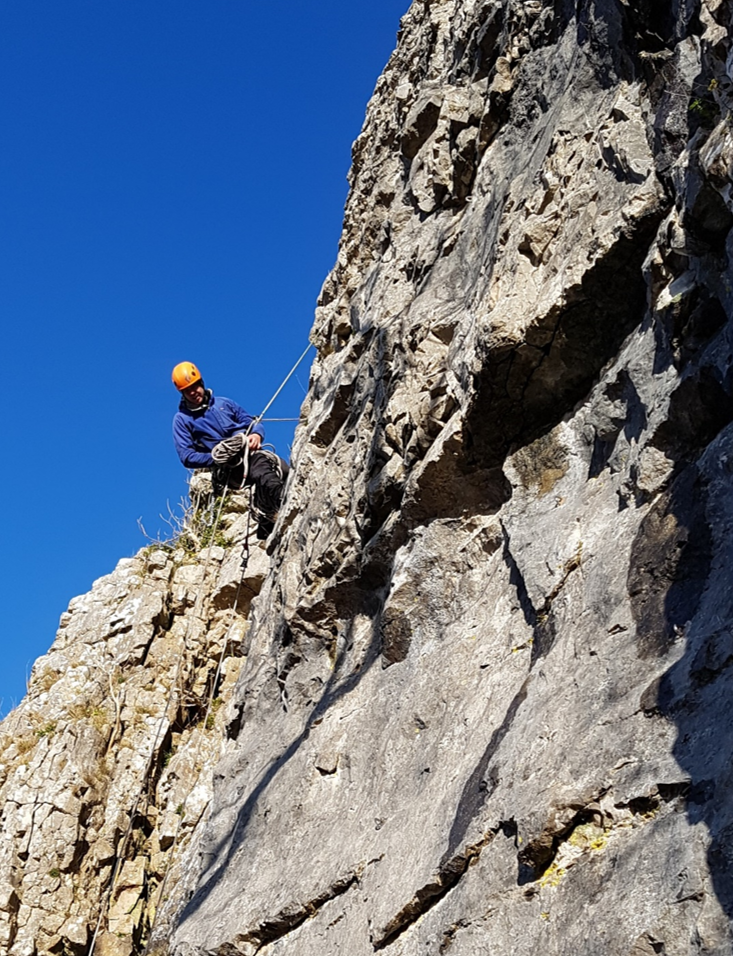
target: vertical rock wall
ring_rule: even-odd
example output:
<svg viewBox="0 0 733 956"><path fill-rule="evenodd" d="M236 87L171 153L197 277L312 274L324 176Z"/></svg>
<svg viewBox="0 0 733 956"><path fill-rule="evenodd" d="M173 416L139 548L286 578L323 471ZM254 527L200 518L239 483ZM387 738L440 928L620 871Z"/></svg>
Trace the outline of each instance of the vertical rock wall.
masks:
<svg viewBox="0 0 733 956"><path fill-rule="evenodd" d="M731 564L733 417L730 227L733 220L730 11L728 2L414 0L356 145L338 264L324 286L312 335L319 351L296 443L294 472L273 545L273 567L255 608L251 650L239 678L227 731L232 741L216 772L213 808L189 859L198 872L195 891L180 909L175 934L158 933L152 950L181 956L349 953L646 954L731 953L731 855Z"/></svg>

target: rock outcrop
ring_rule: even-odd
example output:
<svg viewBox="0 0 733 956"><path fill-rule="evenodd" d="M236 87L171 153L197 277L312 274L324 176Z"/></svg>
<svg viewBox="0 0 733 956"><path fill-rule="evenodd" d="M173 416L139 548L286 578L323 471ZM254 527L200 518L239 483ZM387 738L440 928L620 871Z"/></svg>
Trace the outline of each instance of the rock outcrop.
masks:
<svg viewBox="0 0 733 956"><path fill-rule="evenodd" d="M104 812L64 810L62 792L87 800L70 785L74 754L108 748L117 705L109 655L130 655L130 678L149 683L152 644L175 667L168 603L137 559L103 586L131 591L124 578L141 568L139 620L123 638L94 626L61 638L34 673L29 708L49 666L73 683L73 669L50 661L78 644L101 657L74 687L97 685L106 728L93 748L94 714L59 740L33 724L33 709L11 716L34 745L24 772L17 752L6 827L17 869L55 867L60 887L7 878L5 911L14 911L12 954L74 950L76 926L100 911L101 876L86 910L73 895L89 853L63 854L39 821L55 813L77 847L100 841L125 863L104 916L105 945L169 956L444 954L680 955L733 953L732 738L727 724L733 667L729 574L733 519L733 279L730 261L733 190L731 4L725 0L630 4L622 0L414 0L356 142L339 260L323 288L312 336L317 351L284 508L268 548L271 563L249 617L246 657L235 659L200 777L191 769L185 791L201 787L184 840L166 844L175 871L160 893L163 824L181 800L167 773L208 731L178 716L179 751L157 775L155 809L133 846L120 846L130 803L107 797ZM110 787L133 792L149 773L116 750ZM216 661L200 641L190 680L204 692ZM163 694L151 690L154 710L139 750L165 762L151 737ZM229 626L199 609L180 612L215 634ZM22 788L44 772L56 798ZM26 927L43 918L44 941L31 948ZM62 886L71 902L56 926Z"/></svg>
<svg viewBox="0 0 733 956"><path fill-rule="evenodd" d="M140 949L166 893L186 885L180 857L209 804L213 767L221 753L227 700L240 670L248 610L263 581L269 560L250 534L246 571L241 561L247 528L246 499L236 496L227 500L221 518L203 509L174 546L151 545L96 582L90 593L71 601L51 650L34 664L25 701L0 725L0 793L3 837L0 846L0 952L13 954L86 953L93 942L99 956L125 956Z"/></svg>

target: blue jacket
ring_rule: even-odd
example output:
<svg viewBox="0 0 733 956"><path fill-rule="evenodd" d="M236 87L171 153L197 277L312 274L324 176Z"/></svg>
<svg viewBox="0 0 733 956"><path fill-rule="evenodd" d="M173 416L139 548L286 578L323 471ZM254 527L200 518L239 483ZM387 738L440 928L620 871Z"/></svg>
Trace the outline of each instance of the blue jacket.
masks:
<svg viewBox="0 0 733 956"><path fill-rule="evenodd" d="M230 399L211 395L209 403L203 410L189 408L182 399L173 421L173 437L176 450L183 465L188 468L210 468L214 463L210 451L219 441L245 431L254 419L242 408ZM264 430L260 424L251 430L264 438Z"/></svg>

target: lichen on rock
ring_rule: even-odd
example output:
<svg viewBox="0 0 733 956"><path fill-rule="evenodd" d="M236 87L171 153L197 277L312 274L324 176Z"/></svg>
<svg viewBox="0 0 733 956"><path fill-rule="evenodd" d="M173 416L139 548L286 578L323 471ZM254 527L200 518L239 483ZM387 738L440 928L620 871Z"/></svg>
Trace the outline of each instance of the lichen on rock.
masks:
<svg viewBox="0 0 733 956"><path fill-rule="evenodd" d="M113 573L97 581L89 594L71 600L51 649L33 668L26 697L0 726L0 790L3 805L0 880L5 889L0 914L0 945L11 954L83 953L91 946L97 926L96 951L123 956L139 951L154 918L164 877L176 886L180 854L209 806L213 765L220 755L226 715L217 704L229 696L241 666L241 641L248 608L264 577L269 560L253 539L244 590L235 612L232 599L222 608L217 597L234 589L241 575L241 529L231 533L229 554L214 546L192 553L185 535L167 547L147 546L132 559L122 559Z"/></svg>

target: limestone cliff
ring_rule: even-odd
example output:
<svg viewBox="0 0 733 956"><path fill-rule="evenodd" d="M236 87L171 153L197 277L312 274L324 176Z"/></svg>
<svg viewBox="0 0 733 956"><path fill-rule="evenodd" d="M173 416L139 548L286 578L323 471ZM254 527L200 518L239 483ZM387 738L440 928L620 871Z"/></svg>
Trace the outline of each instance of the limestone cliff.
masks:
<svg viewBox="0 0 733 956"><path fill-rule="evenodd" d="M122 560L113 573L95 582L90 593L71 601L51 650L34 664L25 701L0 725L0 799L2 803L2 840L0 844L0 952L16 954L87 953L93 942L96 953L120 956L141 951L160 900L186 883L179 859L209 803L213 765L220 755L225 706L241 665L248 610L269 565L263 549L249 532L244 496L228 497L221 512L203 506L206 488L197 493L198 513L174 544L144 548L135 558ZM241 568L245 542L249 556L246 569Z"/></svg>
<svg viewBox="0 0 733 956"><path fill-rule="evenodd" d="M105 723L95 750L113 756L107 786L74 792L70 767L94 733L94 713L54 727L33 724L45 671L39 663L15 733L12 791L6 798L6 911L11 911L12 954L83 950L102 905L106 950L192 956L435 954L731 954L733 891L730 704L733 688L730 569L733 522L733 287L730 262L733 166L731 6L727 0L628 3L623 0L414 0L356 143L338 264L324 285L312 337L317 350L285 504L269 547L270 565L249 617L246 657L225 637L228 611L181 606L179 568L161 597L139 558L96 590L108 610L118 588L123 635L109 613L93 624L95 592L83 601L90 622L58 640L51 655L94 654L75 687L96 687ZM234 653L216 720L176 716L177 749L169 763L145 720L137 770L122 749L117 722L133 734L134 714L122 714L112 666L125 666L158 715L186 621ZM156 790L128 845L121 844L131 803L114 797L148 778ZM217 659L201 637L188 673L200 701L210 690ZM165 823L198 784L182 839ZM102 866L125 858L106 905ZM49 915L35 951L26 927ZM159 851L174 859L163 891ZM52 864L53 831L69 827ZM173 558L153 556L166 583ZM216 560L237 564L237 552L223 549ZM67 659L53 670L74 681ZM162 675L152 680L156 646Z"/></svg>

